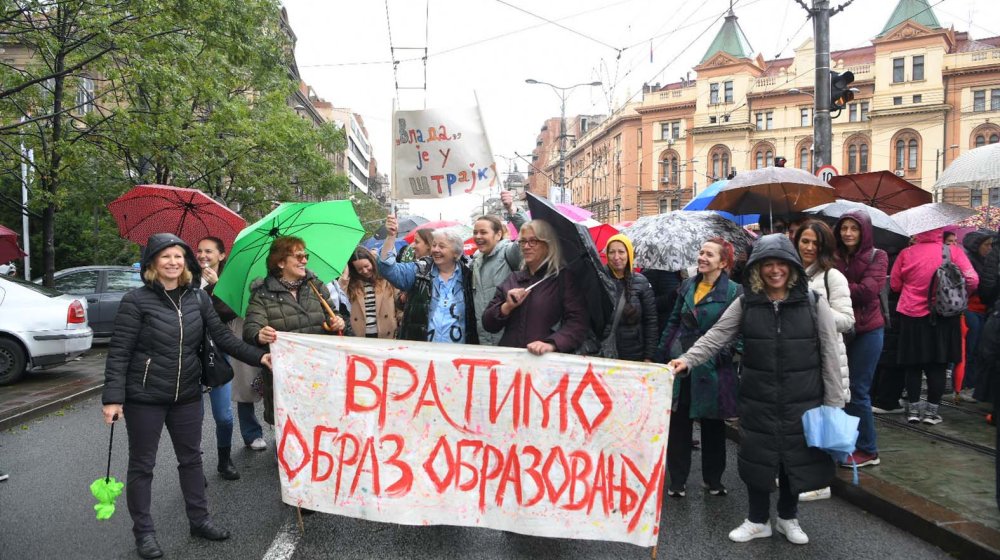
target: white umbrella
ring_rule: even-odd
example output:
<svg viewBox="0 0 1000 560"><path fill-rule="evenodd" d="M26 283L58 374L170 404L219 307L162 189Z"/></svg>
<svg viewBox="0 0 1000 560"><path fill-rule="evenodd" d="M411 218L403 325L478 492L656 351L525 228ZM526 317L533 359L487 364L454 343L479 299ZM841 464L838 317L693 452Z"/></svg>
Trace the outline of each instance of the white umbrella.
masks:
<svg viewBox="0 0 1000 560"><path fill-rule="evenodd" d="M934 190L950 187L962 187L982 189L1000 186L1000 144L991 144L983 147L976 148L960 155L945 169L934 186Z"/></svg>
<svg viewBox="0 0 1000 560"><path fill-rule="evenodd" d="M908 240L909 234L891 217L883 211L866 204L838 198L835 202L821 205L805 210L805 213L826 218L831 221L836 221L846 213L859 210L864 212L869 216L874 231L875 243L877 247L898 246L905 246Z"/></svg>
<svg viewBox="0 0 1000 560"><path fill-rule="evenodd" d="M928 203L893 214L892 219L910 236L956 224L962 220L976 214L975 210L947 203Z"/></svg>

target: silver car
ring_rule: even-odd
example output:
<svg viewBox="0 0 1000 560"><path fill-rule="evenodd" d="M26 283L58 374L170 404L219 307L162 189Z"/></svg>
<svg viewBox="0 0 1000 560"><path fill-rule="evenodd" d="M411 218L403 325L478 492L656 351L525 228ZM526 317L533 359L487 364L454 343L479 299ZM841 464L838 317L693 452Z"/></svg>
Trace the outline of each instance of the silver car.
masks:
<svg viewBox="0 0 1000 560"><path fill-rule="evenodd" d="M0 385L8 385L17 382L30 368L55 366L69 361L90 349L93 341L93 332L87 321L87 301L83 297L64 295L53 289L12 277L0 277Z"/></svg>

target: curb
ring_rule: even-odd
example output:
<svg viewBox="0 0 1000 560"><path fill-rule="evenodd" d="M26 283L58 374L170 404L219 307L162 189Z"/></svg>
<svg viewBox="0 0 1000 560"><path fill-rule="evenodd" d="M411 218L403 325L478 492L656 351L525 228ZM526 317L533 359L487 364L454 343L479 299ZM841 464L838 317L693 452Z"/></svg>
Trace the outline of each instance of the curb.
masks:
<svg viewBox="0 0 1000 560"><path fill-rule="evenodd" d="M838 468L836 477L831 481L831 491L837 496L899 528L943 550L956 558L981 559L1000 559L1000 532L982 524L965 518L959 514L913 493L902 487L885 482L859 470L859 486L852 485L853 472ZM727 439L740 443L737 423L726 422Z"/></svg>
<svg viewBox="0 0 1000 560"><path fill-rule="evenodd" d="M0 432L58 410L67 405L75 403L100 393L103 389L103 383L56 399L41 403L29 408L25 407L1 412L10 415L0 418Z"/></svg>

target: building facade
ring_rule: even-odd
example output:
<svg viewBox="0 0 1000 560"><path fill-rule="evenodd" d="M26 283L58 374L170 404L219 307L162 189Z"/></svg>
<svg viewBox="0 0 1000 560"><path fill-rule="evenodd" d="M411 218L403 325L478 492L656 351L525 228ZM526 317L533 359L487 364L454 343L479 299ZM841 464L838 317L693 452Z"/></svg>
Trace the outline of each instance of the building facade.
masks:
<svg viewBox="0 0 1000 560"><path fill-rule="evenodd" d="M612 223L680 208L710 183L744 170L773 165L778 156L787 158L786 165L814 171L813 124L815 50L811 38L799 46L789 58L767 60L753 53L734 13L730 12L700 64L694 68L696 78L675 83L644 87L642 99L618 110L601 124L583 134L566 156L573 173L566 172L574 203L594 211L595 217ZM832 165L842 174L886 169L929 191L942 170L962 152L986 144L1000 142L1000 37L973 39L969 33L942 28L927 0L900 0L895 11L871 45L831 53L831 68L837 72L851 71L854 75L855 99L833 119ZM965 205L1000 204L1000 187L984 193L958 187L936 194L940 200ZM553 177L559 164L556 144L556 156L549 147L542 171Z"/></svg>

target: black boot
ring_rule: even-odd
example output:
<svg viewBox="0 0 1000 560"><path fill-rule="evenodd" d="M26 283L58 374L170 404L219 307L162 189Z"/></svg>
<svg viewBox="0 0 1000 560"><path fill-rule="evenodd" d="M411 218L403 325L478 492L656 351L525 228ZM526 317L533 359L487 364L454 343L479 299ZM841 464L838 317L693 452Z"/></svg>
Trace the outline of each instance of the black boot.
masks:
<svg viewBox="0 0 1000 560"><path fill-rule="evenodd" d="M231 447L218 447L218 455L219 463L217 469L221 477L227 480L236 480L240 478L240 475L232 462L230 457Z"/></svg>
<svg viewBox="0 0 1000 560"><path fill-rule="evenodd" d="M154 534L150 533L137 538L136 541L137 551L140 557L147 559L153 559L162 557L163 553L156 539Z"/></svg>
<svg viewBox="0 0 1000 560"><path fill-rule="evenodd" d="M190 526L190 534L193 536L215 541L227 540L230 536L229 531L215 525L213 521L209 518L200 525L197 526L193 525Z"/></svg>

